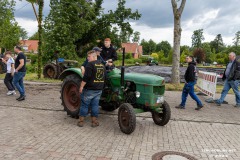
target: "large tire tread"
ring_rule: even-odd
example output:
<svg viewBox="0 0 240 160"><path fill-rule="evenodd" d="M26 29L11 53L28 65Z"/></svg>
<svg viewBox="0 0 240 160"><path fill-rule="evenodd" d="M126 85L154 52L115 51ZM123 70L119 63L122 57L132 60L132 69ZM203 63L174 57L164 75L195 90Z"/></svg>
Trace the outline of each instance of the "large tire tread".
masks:
<svg viewBox="0 0 240 160"><path fill-rule="evenodd" d="M79 116L79 112L80 106L79 104L79 109L75 110L77 111L72 111L69 109L64 101L65 100L63 96L64 96L64 87L65 87L67 83L72 82L73 82L77 85L78 89L80 87L81 79L78 75L74 74L70 74L72 75L67 76L63 81L61 88L61 96L62 104L64 108L64 109L67 113L67 115L71 116L73 118L78 118ZM79 97L80 99L80 95L79 93Z"/></svg>
<svg viewBox="0 0 240 160"><path fill-rule="evenodd" d="M163 113L160 114L163 114L162 119L160 118L159 113L153 112L152 111L152 116L154 123L160 126L162 126L166 125L169 121L171 117L171 112L169 104L165 101L163 104Z"/></svg>
<svg viewBox="0 0 240 160"><path fill-rule="evenodd" d="M119 108L118 113L118 120L119 126L122 132L126 134L130 134L135 130L136 126L136 117L133 106L131 104L127 103L123 103ZM124 111L125 109L128 113L130 118L129 121L129 125L127 127L122 124L121 119L122 121L121 116L121 112Z"/></svg>
<svg viewBox="0 0 240 160"><path fill-rule="evenodd" d="M59 75L58 70L58 68L56 64L50 63L51 64L46 64L44 67L43 72L44 78L55 79L57 79ZM52 77L47 73L48 71L48 69L52 69L54 72L53 76Z"/></svg>

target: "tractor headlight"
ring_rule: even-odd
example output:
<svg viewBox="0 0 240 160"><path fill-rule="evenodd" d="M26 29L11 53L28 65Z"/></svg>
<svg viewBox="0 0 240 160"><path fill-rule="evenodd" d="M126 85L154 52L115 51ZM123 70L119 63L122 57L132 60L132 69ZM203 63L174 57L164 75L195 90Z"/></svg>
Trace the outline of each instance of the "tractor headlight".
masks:
<svg viewBox="0 0 240 160"><path fill-rule="evenodd" d="M140 96L140 92L138 91L135 92L137 98L141 97Z"/></svg>
<svg viewBox="0 0 240 160"><path fill-rule="evenodd" d="M158 96L157 98L157 102L155 103L159 103L157 104L162 103L164 102L164 96Z"/></svg>

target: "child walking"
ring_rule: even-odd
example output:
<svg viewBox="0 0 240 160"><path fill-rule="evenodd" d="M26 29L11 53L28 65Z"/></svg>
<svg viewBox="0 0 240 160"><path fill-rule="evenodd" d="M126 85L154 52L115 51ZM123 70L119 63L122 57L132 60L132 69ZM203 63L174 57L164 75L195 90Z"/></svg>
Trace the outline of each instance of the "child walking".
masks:
<svg viewBox="0 0 240 160"><path fill-rule="evenodd" d="M2 60L7 66L7 72L5 76L4 82L8 90L7 94L8 96L13 95L15 95L16 94L14 85L12 84L14 83L12 83L15 70L14 67L14 63L15 63L13 58L12 57L12 53L9 51L8 50L5 54L5 56L6 57L2 58Z"/></svg>

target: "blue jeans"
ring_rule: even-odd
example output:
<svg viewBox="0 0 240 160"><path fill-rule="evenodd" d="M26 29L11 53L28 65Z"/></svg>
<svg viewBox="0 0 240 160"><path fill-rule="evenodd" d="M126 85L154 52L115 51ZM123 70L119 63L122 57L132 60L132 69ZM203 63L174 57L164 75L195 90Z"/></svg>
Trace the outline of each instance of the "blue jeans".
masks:
<svg viewBox="0 0 240 160"><path fill-rule="evenodd" d="M14 73L13 82L14 86L15 85L21 96L25 96L25 90L23 82L23 78L25 77L26 73L27 72L16 72Z"/></svg>
<svg viewBox="0 0 240 160"><path fill-rule="evenodd" d="M81 104L80 109L79 116L84 117L86 117L88 114L88 110L90 106L91 108L91 116L94 117L98 117L99 109L99 103L100 97L102 93L102 90L88 90L84 89L81 95Z"/></svg>
<svg viewBox="0 0 240 160"><path fill-rule="evenodd" d="M194 92L194 84L195 86L196 82L187 82L189 83L185 83L182 93L182 101L180 105L184 107L185 107L186 102L188 94L190 95L192 99L196 101L197 105L202 106L202 104L198 97L197 96Z"/></svg>
<svg viewBox="0 0 240 160"><path fill-rule="evenodd" d="M236 100L236 104L239 105L240 105L240 95L238 87L240 82L240 80L231 81L225 80L224 85L224 87L222 91L220 99L217 100L217 103L221 104L221 102L222 104L225 98L228 93L228 91L232 88L235 94Z"/></svg>

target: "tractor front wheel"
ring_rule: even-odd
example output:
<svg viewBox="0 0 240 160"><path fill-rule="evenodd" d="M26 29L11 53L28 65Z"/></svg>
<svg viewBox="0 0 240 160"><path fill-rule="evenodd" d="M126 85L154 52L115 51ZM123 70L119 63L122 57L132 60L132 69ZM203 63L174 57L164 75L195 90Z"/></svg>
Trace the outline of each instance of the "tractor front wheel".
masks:
<svg viewBox="0 0 240 160"><path fill-rule="evenodd" d="M81 101L79 90L80 85L81 81L81 78L77 75L73 74L68 76L64 79L61 90L61 95L62 105L64 106L64 110L67 111L67 114L74 118L78 117Z"/></svg>
<svg viewBox="0 0 240 160"><path fill-rule="evenodd" d="M162 106L163 110L163 113L158 113L154 111L152 111L152 116L154 123L160 126L162 126L166 125L169 121L171 116L171 112L169 104L165 101Z"/></svg>
<svg viewBox="0 0 240 160"><path fill-rule="evenodd" d="M132 105L128 103L124 103L119 107L118 114L118 120L119 126L122 132L126 134L130 134L135 130L136 124L136 116Z"/></svg>

